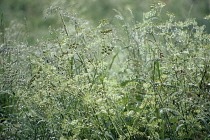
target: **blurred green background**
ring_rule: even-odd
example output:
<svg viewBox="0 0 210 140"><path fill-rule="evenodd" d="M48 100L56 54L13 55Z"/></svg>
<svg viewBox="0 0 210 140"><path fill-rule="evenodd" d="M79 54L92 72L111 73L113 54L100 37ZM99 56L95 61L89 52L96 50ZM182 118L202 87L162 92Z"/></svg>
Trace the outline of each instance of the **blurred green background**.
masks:
<svg viewBox="0 0 210 140"><path fill-rule="evenodd" d="M48 17L45 10L51 6L58 6L65 10L65 11L78 14L78 17L88 21L94 26L98 24L101 19L108 19L112 20L117 13L112 9L117 9L124 16L129 19L130 15L129 8L132 12L136 21L141 21L143 13L149 10L152 3L158 0L45 0L34 0L36 1L28 0L0 0L1 26L8 27L12 20L25 25L29 34L29 42L34 42L38 39L45 38L49 36L48 28L50 25L59 26L58 24L59 18ZM175 14L179 20L183 20L186 18L196 18L200 25L205 24L209 33L210 31L209 23L202 18L210 14L210 0L161 0L167 3L166 7L165 7L163 12L168 11Z"/></svg>

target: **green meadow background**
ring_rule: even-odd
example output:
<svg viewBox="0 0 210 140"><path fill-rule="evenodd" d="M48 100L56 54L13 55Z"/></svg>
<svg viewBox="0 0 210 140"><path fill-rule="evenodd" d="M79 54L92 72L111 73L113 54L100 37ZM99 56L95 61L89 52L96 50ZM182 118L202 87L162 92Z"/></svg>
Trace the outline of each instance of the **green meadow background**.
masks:
<svg viewBox="0 0 210 140"><path fill-rule="evenodd" d="M38 37L44 37L48 35L48 27L51 25L57 26L58 22L56 18L45 18L47 17L46 13L46 9L52 6L59 6L66 10L66 11L76 13L81 18L88 21L93 25L98 25L99 21L103 19L108 19L112 20L115 17L116 13L113 9L115 9L121 12L126 16L130 16L128 9L131 10L136 21L142 21L143 12L147 12L150 8L150 4L154 2L154 0L113 0L115 1L109 0L104 1L100 0L87 0L89 1L81 0L59 0L61 1L51 0L46 1L38 0L34 1L28 0L1 0L0 5L2 17L3 22L7 27L11 21L19 22L23 24L26 24L27 28L30 32L31 41ZM203 20L203 18L210 13L210 1L208 0L164 0L168 5L164 8L164 12L168 11L176 15L177 19L182 20L186 18L196 18L200 25L205 24L209 32L210 28L207 21Z"/></svg>

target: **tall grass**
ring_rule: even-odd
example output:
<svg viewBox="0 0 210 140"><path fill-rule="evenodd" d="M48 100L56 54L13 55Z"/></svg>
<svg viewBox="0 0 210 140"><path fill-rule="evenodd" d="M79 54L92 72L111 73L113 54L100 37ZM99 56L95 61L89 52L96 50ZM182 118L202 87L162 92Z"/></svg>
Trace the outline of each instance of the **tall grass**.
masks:
<svg viewBox="0 0 210 140"><path fill-rule="evenodd" d="M117 16L111 21L107 19L101 20L98 26L92 27L86 22L78 18L76 14L66 12L58 7L51 7L48 11L60 19L60 28L54 28L52 25L49 29L51 37L47 40L39 41L33 46L29 46L22 36L23 29L14 25L10 27L17 29L21 29L20 32L14 31L10 28L5 30L4 40L8 40L1 46L1 50L8 50L6 51L1 51L1 78L3 79L1 85L1 96L5 98L1 107L1 137L5 139L58 139L62 140L69 139L117 139L121 140L126 139L208 139L210 130L209 125L210 122L209 117L209 54L210 50L209 45L209 34L205 33L205 26L198 26L195 19L187 19L184 21L176 21L174 15L169 13L165 15L161 12L165 3L157 2L152 5L151 11L144 13L142 22L138 22L133 18L133 22L128 22L126 18L120 12L116 10ZM11 32L18 33L11 39ZM162 19L163 15L168 17L166 21Z"/></svg>

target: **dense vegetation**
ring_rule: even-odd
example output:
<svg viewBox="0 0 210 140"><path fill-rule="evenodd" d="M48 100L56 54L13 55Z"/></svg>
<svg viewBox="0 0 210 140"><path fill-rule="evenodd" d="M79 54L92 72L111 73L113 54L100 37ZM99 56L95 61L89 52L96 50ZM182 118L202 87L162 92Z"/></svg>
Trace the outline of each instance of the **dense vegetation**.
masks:
<svg viewBox="0 0 210 140"><path fill-rule="evenodd" d="M17 4L15 9L17 18L8 12L5 19L5 13L1 14L0 31L0 98L0 139L47 139L65 140L76 139L137 140L150 139L154 140L163 139L175 140L179 139L206 140L210 138L210 36L204 24L209 24L210 16L205 16L203 20L191 18L190 12L183 15L181 10L175 11L176 15L169 12L170 6L174 6L175 2L171 0L166 7L164 2L154 2L146 13L147 7L151 1L141 1L144 14L138 14L137 3L124 1L95 1L96 5L104 4L104 9L98 9L93 5L94 1L86 2L82 0L70 2L63 0L58 3L50 1L44 2L20 3L23 1L8 1L4 0L0 3L4 3L8 9ZM35 5L40 10L44 9L45 19L41 19L38 12L33 12L34 8L28 8L27 4ZM197 13L197 17L210 11L201 4L194 9L201 7L207 10L202 13ZM21 18L22 13L26 12L29 20ZM175 4L183 4L188 2L177 0ZM97 15L107 14L104 18ZM73 10L67 10L70 4ZM87 7L82 8L84 2ZM109 11L110 7L116 10ZM89 22L83 19L90 18ZM96 12L90 9L96 8ZM51 3L52 7L46 6ZM14 18L14 21L9 21Z"/></svg>

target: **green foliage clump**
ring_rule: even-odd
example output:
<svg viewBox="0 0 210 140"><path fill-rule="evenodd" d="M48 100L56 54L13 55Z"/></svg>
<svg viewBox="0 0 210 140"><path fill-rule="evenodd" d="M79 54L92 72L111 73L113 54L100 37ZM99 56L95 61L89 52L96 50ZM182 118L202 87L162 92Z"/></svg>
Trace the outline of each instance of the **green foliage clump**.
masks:
<svg viewBox="0 0 210 140"><path fill-rule="evenodd" d="M151 7L150 11L143 14L143 22L137 22L132 18L134 22L130 22L116 9L117 14L112 21L105 19L100 21L98 27L92 27L86 22L78 18L76 14L65 12L59 7L49 7L49 12L60 19L59 28L49 27L51 38L43 41L38 40L36 44L32 46L28 45L24 39L23 29L14 25L1 31L4 35L0 50L1 66L0 73L1 79L1 99L6 99L1 101L1 115L0 136L5 139L59 139L63 140L72 139L117 139L121 140L134 139L208 139L210 130L209 96L210 66L209 60L210 48L210 35L205 32L205 26L199 26L195 19L187 19L183 21L177 21L171 12L164 15L162 11L165 4L161 2L156 2ZM10 35L13 29L20 29L14 36ZM167 16L167 20L163 19Z"/></svg>

